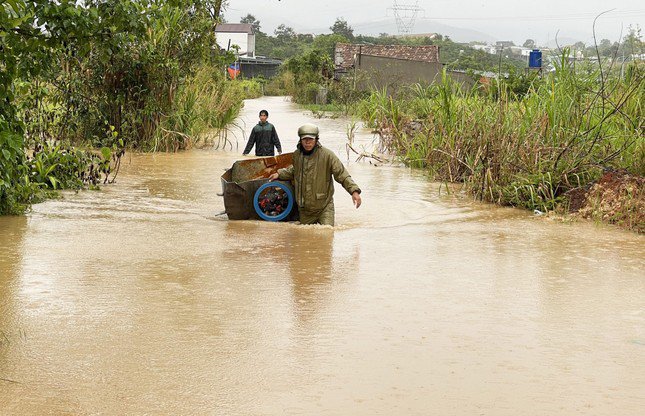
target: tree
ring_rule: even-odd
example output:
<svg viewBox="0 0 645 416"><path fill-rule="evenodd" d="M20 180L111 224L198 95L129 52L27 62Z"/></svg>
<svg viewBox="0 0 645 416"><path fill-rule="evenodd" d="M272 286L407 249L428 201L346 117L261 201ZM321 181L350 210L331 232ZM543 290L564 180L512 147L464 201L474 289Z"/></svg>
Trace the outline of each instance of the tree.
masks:
<svg viewBox="0 0 645 416"><path fill-rule="evenodd" d="M337 18L333 26L329 27L333 34L341 35L350 40L354 40L354 33L353 35L354 30L348 25L347 21L341 18Z"/></svg>
<svg viewBox="0 0 645 416"><path fill-rule="evenodd" d="M326 34L324 35L318 35L313 41L312 48L320 50L326 52L329 56L334 56L335 45L338 43L347 43L349 39L339 34Z"/></svg>
<svg viewBox="0 0 645 416"><path fill-rule="evenodd" d="M293 28L287 26L283 24L281 24L275 29L274 33L276 37L280 40L284 41L288 40L292 40L296 38L296 34Z"/></svg>
<svg viewBox="0 0 645 416"><path fill-rule="evenodd" d="M214 0L211 4L205 4L206 8L209 9L212 19L216 21L219 21L221 16L221 12L223 8L223 4L224 0ZM210 3L212 2L204 2L206 3Z"/></svg>
<svg viewBox="0 0 645 416"><path fill-rule="evenodd" d="M585 51L586 45L584 44L585 43L580 41L578 42L577 42L572 45L572 49L577 52L580 51L582 52Z"/></svg>
<svg viewBox="0 0 645 416"><path fill-rule="evenodd" d="M532 39L526 39L522 46L526 48L534 49L536 46L536 44L534 40Z"/></svg>
<svg viewBox="0 0 645 416"><path fill-rule="evenodd" d="M638 26L635 28L630 26L627 34L623 42L623 47L626 53L630 55L640 55L643 51L643 43L642 39L641 30Z"/></svg>
<svg viewBox="0 0 645 416"><path fill-rule="evenodd" d="M263 34L260 29L261 25L260 26L260 21L255 18L256 17L250 14L247 14L246 16L240 19L240 23L242 23L251 24L256 34Z"/></svg>
<svg viewBox="0 0 645 416"><path fill-rule="evenodd" d="M601 56L606 57L610 57L614 56L618 52L620 45L617 41L613 43L607 39L602 39L598 47L598 51ZM594 49L594 55L596 53Z"/></svg>

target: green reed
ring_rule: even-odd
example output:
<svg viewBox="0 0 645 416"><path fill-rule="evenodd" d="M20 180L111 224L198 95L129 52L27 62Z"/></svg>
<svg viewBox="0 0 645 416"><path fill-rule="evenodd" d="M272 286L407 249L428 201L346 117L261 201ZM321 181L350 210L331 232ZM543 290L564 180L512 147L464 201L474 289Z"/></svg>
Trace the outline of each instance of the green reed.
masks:
<svg viewBox="0 0 645 416"><path fill-rule="evenodd" d="M645 94L645 65L633 62L624 78L612 67L601 74L600 69L591 65L574 67L563 59L554 73L532 78L527 92L520 94L514 92L505 80L463 91L444 74L440 83L429 86L415 85L393 98L386 90L373 91L357 108L358 115L381 134L381 150L399 156L411 166L428 168L439 180L464 182L479 199L532 209L551 210L560 202L566 191L586 185L599 176L604 168L625 168L641 175L645 173L645 155L643 109Z"/></svg>
<svg viewBox="0 0 645 416"><path fill-rule="evenodd" d="M243 104L243 99L248 92L249 83L233 80L227 80L218 68L206 66L196 72L194 76L181 86L177 94L176 103L172 111L163 117L154 139L151 150L175 151L192 147L199 144L217 146L233 145L227 139L228 128L235 127L234 122Z"/></svg>

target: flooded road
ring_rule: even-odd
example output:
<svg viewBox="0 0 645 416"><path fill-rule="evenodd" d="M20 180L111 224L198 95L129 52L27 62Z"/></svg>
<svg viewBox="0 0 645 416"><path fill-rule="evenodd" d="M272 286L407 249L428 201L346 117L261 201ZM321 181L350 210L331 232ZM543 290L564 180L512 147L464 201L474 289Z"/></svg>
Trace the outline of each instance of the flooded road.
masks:
<svg viewBox="0 0 645 416"><path fill-rule="evenodd" d="M645 239L636 235L604 226L559 223L522 211L475 203L466 197L446 193L419 172L402 168L350 162L348 168L363 191L363 206L356 211L342 188L336 187L336 228L222 219L219 176L239 157L246 141L239 130L237 150L194 150L178 154L128 155L116 184L36 205L27 217L0 217L0 415L176 414L193 415L642 415L645 404ZM268 109L287 152L295 147L297 126L308 121L321 126L321 141L345 159L346 120L314 120L281 97L247 101L240 123L247 137L261 108ZM362 130L356 144L369 148L373 136Z"/></svg>

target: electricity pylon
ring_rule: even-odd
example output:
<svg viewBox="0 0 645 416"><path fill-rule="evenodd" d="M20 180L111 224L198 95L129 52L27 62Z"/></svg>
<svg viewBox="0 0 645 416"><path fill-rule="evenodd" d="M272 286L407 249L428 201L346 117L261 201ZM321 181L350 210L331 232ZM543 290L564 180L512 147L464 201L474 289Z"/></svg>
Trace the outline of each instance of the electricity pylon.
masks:
<svg viewBox="0 0 645 416"><path fill-rule="evenodd" d="M387 10L394 11L395 20L397 25L398 33L402 35L406 34L410 34L416 19L420 12L424 12L425 10L419 7L417 1L413 4L400 4L395 0L394 1L393 6Z"/></svg>

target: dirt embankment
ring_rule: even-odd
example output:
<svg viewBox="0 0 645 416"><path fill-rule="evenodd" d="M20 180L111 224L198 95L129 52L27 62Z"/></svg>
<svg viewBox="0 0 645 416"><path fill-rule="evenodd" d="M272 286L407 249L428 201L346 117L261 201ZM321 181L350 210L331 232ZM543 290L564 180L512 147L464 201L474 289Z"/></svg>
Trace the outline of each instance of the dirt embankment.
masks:
<svg viewBox="0 0 645 416"><path fill-rule="evenodd" d="M587 190L578 188L571 191L566 194L569 204L569 212L581 217L609 223L641 233L645 233L645 177L633 175L623 170L606 172L600 179Z"/></svg>

